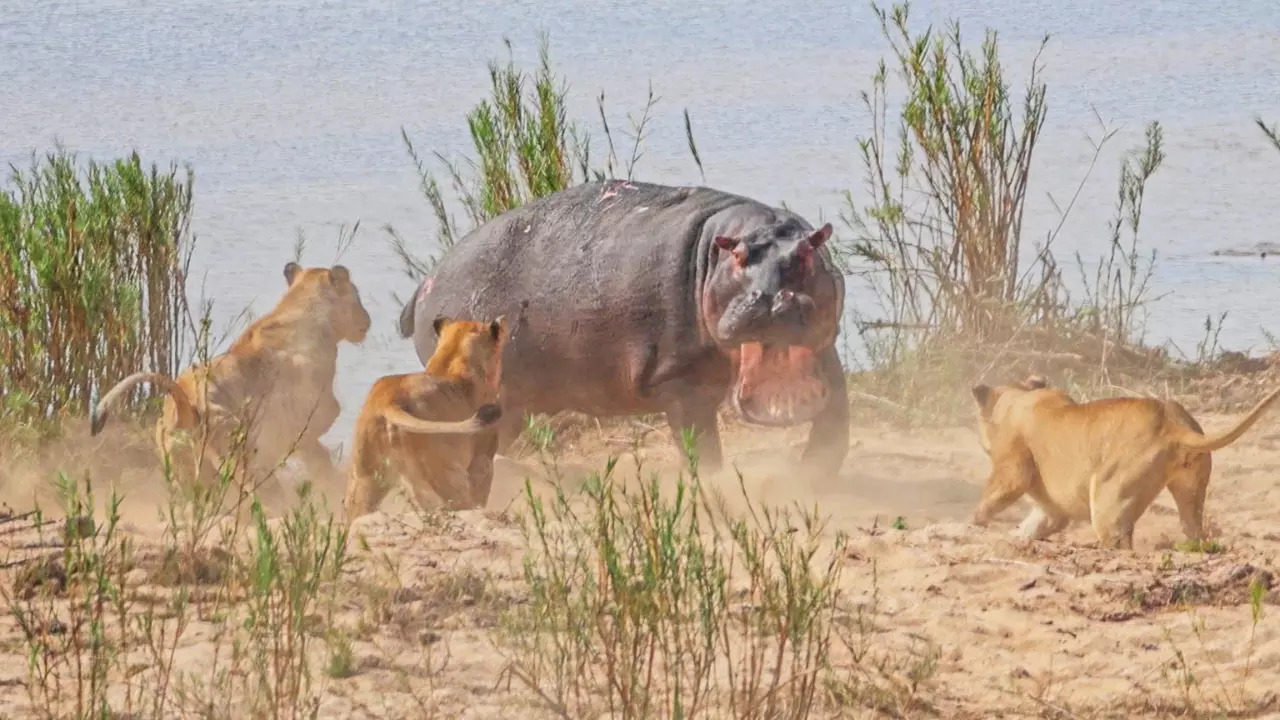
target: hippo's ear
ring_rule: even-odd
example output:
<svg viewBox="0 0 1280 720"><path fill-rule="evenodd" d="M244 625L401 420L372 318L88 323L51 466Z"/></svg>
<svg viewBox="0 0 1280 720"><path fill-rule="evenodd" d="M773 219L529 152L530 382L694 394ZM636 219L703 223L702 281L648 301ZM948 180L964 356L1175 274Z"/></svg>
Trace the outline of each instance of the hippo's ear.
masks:
<svg viewBox="0 0 1280 720"><path fill-rule="evenodd" d="M283 273L288 285L292 285L294 281L301 272L303 268L296 262L290 261L284 267Z"/></svg>
<svg viewBox="0 0 1280 720"><path fill-rule="evenodd" d="M453 321L445 315L439 315L433 320L432 327L437 337L439 337L442 329L446 325Z"/></svg>
<svg viewBox="0 0 1280 720"><path fill-rule="evenodd" d="M808 237L808 241L811 246L815 248L819 247L829 240L833 232L833 228L831 223L827 223Z"/></svg>
<svg viewBox="0 0 1280 720"><path fill-rule="evenodd" d="M348 268L342 265L335 265L330 270L330 278L335 282L342 284L350 283L350 274Z"/></svg>

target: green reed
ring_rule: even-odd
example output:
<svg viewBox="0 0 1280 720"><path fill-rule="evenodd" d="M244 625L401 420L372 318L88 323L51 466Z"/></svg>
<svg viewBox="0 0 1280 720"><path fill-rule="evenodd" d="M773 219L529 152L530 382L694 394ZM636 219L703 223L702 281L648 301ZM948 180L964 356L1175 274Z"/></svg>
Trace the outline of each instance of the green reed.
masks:
<svg viewBox="0 0 1280 720"><path fill-rule="evenodd" d="M60 148L41 157L33 156L29 169L12 166L7 187L0 188L0 404L0 419L24 423L53 419L65 413L83 414L95 390L139 369L175 372L181 363L184 341L189 338L184 280L195 241L190 232L193 172L144 167L137 154L105 164L90 160L80 170L76 155Z"/></svg>
<svg viewBox="0 0 1280 720"><path fill-rule="evenodd" d="M454 162L437 151L431 154L444 169L456 199L466 215L467 225L460 225L450 212L442 186L403 128L402 139L419 178L419 186L438 225L436 242L441 251L449 248L467 232L502 213L581 182L633 176L659 100L650 87L642 114L627 117L629 127L621 132L631 141L630 151L620 156L608 121L603 92L596 98L602 137L606 145L602 167L592 166L591 133L567 116L567 82L553 70L547 34L539 34L539 62L533 71L519 67L510 56L505 63L489 62L489 95L476 104L465 119L473 156ZM426 272L433 262L417 259L394 228L386 228L408 274L416 277ZM683 120L687 145L697 167L702 171L702 162L693 137L692 123L686 109ZM503 39L509 54L513 51L510 40Z"/></svg>

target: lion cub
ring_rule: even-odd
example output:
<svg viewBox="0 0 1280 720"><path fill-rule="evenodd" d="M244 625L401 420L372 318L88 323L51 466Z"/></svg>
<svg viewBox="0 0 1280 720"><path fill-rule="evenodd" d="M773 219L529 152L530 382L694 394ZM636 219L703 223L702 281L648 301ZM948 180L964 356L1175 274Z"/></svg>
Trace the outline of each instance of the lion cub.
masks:
<svg viewBox="0 0 1280 720"><path fill-rule="evenodd" d="M1019 534L1028 539L1043 539L1066 528L1073 521L1090 521L1103 547L1131 549L1134 524L1164 487L1175 499L1186 538L1202 539L1205 496L1211 471L1211 452L1228 446L1248 430L1280 394L1280 388L1266 397L1232 428L1206 436L1199 425L1179 403L1148 398L1110 398L1079 404L1060 389L1050 388L1044 378L1033 375L1018 383L998 386L977 385L971 389L977 405L979 438L993 465L972 523L983 526L1026 493L1036 505L1019 528Z"/></svg>
<svg viewBox="0 0 1280 720"><path fill-rule="evenodd" d="M418 505L434 504L437 497L449 510L481 507L487 501L493 477L493 458L497 448L497 432L492 427L502 414L497 402L501 378L502 356L509 331L503 316L489 322L460 321L440 316L432 324L439 341L423 372L381 377L372 386L356 422L351 470L343 504L347 522L375 510L398 479L408 484Z"/></svg>

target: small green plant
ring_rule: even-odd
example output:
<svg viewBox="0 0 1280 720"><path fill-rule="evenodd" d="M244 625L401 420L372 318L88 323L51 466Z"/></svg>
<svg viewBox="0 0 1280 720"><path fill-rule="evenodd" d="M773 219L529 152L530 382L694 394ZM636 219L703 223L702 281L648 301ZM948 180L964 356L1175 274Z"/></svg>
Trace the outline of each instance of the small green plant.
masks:
<svg viewBox="0 0 1280 720"><path fill-rule="evenodd" d="M908 529L907 524L904 517L898 516L894 521L892 525L893 529L901 531L904 531Z"/></svg>
<svg viewBox="0 0 1280 720"><path fill-rule="evenodd" d="M354 655L350 640L343 631L331 630L327 636L327 640L329 652L325 672L328 677L335 679L342 679L351 677L356 673Z"/></svg>
<svg viewBox="0 0 1280 720"><path fill-rule="evenodd" d="M510 656L509 671L559 713L573 718L606 711L616 717L699 717L717 706L740 718L807 717L819 699L831 646L845 536L827 537L824 524L813 511L794 514L749 506L746 516L734 516L708 496L700 482L690 444L685 443L693 471L681 476L668 497L655 477L629 489L615 477L616 460L587 482L578 507L558 486L554 498L545 503L526 480L527 513L520 518L529 546L523 567L530 600L505 614L502 641Z"/></svg>
<svg viewBox="0 0 1280 720"><path fill-rule="evenodd" d="M113 490L104 508L99 511L90 477L80 482L61 472L55 481L63 522L36 525L42 540L35 545L60 547L58 551L25 565L12 589L0 585L0 595L21 630L28 657L27 689L32 711L46 718L168 717L174 652L191 619L188 611L190 594L185 587L144 591L131 573L141 562L136 544L120 527L122 497ZM56 537L45 537L46 527L61 527Z"/></svg>
<svg viewBox="0 0 1280 720"><path fill-rule="evenodd" d="M347 529L334 523L332 515L322 514L313 497L309 483L302 483L296 504L275 529L269 523L260 503L255 500L251 508L253 524L243 571L247 593L243 624L245 635L233 650L233 663L244 662L249 673L248 697L263 716L275 718L314 717L319 697L313 685L308 650L322 606L324 588L331 590L346 561Z"/></svg>
<svg viewBox="0 0 1280 720"><path fill-rule="evenodd" d="M555 428L543 417L526 414L524 426L524 436L532 446L535 452L541 455L551 452L554 448L556 440Z"/></svg>
<svg viewBox="0 0 1280 720"><path fill-rule="evenodd" d="M1226 552L1228 549L1226 545L1217 540L1192 539L1185 539L1175 544L1175 549L1181 552L1209 554L1220 554Z"/></svg>
<svg viewBox="0 0 1280 720"><path fill-rule="evenodd" d="M60 472L56 485L66 519L62 524L61 552L30 566L10 595L5 589L8 608L20 626L28 651L28 692L33 707L45 717L106 718L111 716L108 694L112 681L118 679L119 658L129 653L129 634L117 632L115 610L126 616L132 599L122 591L121 580L132 556L131 543L118 532L120 496L111 494L105 520L95 514L92 484L86 479L84 486Z"/></svg>

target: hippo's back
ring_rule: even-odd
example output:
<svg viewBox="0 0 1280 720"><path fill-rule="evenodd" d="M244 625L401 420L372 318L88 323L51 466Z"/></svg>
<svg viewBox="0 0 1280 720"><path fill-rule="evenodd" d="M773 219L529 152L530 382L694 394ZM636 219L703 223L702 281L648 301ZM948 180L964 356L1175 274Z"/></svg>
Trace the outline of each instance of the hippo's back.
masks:
<svg viewBox="0 0 1280 720"><path fill-rule="evenodd" d="M600 392L621 391L636 354L676 352L702 344L697 295L705 269L707 240L703 236L708 220L732 208L734 220L770 217L779 212L753 200L709 188L672 187L636 182L610 181L586 183L539 199L501 215L469 233L445 253L402 318L402 334L413 334L419 358L425 363L436 347L431 322L438 314L465 319L490 319L505 314L513 327L503 368L505 391L522 395L555 388L562 396L573 395L580 386L583 401L567 398L566 408L585 409Z"/></svg>

